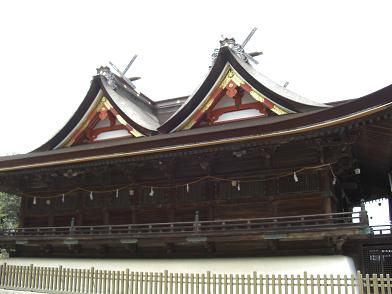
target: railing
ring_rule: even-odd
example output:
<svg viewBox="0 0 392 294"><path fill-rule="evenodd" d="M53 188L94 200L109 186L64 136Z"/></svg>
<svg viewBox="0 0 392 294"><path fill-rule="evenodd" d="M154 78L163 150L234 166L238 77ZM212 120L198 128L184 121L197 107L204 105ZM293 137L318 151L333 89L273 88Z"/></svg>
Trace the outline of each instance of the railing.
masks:
<svg viewBox="0 0 392 294"><path fill-rule="evenodd" d="M369 294L374 293L391 294L392 280L389 275L364 275L360 273L349 275L310 275L305 272L301 275L279 275L269 274L263 275L256 272L249 274L217 274L208 272L200 274L158 272L133 272L129 270L117 271L89 269L52 268L48 267L21 266L2 264L0 268L0 288L5 289L34 291L48 293L66 293L127 294L214 294L270 294L282 293L299 294L303 293L320 294L347 293Z"/></svg>
<svg viewBox="0 0 392 294"><path fill-rule="evenodd" d="M355 227L367 225L367 221L360 212L352 213L343 212L345 213L320 214L267 218L239 219L225 220L203 221L196 220L192 222L157 223L143 224L115 225L87 226L49 227L39 227L10 229L0 231L0 238L37 237L54 237L77 236L99 236L103 237L128 236L145 236L147 237L172 234L185 236L194 235L212 235L226 234L231 232L238 234L253 232L287 232L307 229L322 230Z"/></svg>

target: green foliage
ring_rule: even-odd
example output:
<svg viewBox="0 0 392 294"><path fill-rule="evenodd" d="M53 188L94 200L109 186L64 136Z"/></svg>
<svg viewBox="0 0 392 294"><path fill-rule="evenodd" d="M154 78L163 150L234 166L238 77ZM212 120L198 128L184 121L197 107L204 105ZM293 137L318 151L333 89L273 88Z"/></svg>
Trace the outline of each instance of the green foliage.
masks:
<svg viewBox="0 0 392 294"><path fill-rule="evenodd" d="M13 195L1 192L0 193L0 227L3 228L16 228L18 225L20 206L20 197Z"/></svg>

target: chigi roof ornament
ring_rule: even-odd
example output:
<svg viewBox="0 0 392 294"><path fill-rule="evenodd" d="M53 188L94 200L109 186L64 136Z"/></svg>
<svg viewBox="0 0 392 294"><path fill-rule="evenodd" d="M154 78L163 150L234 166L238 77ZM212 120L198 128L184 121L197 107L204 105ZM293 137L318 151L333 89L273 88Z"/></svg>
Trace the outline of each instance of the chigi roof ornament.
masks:
<svg viewBox="0 0 392 294"><path fill-rule="evenodd" d="M223 36L222 35L222 40L220 42L220 48L224 47L228 47L234 51L237 56L243 60L248 63L251 61L256 64L258 64L258 61L253 57L255 57L262 54L262 52L258 52L246 53L244 49L245 46L249 41L258 28L254 27L250 33L244 41L240 44L236 43L235 39L233 38L223 38ZM212 53L213 65L217 57L220 49L215 49L213 55Z"/></svg>
<svg viewBox="0 0 392 294"><path fill-rule="evenodd" d="M106 67L101 67L97 69L97 73L105 77L109 85L110 86L111 86L113 90L115 90L120 86L128 90L129 89L133 89L138 95L139 93L140 92L136 91L136 87L132 82L140 79L140 77L133 77L127 78L125 75L126 73L137 57L137 55L134 55L132 59L128 64L124 70L125 71L120 71L110 60L109 62L110 66L118 73L119 77L120 78L116 78L116 77L111 71L109 67L105 66Z"/></svg>

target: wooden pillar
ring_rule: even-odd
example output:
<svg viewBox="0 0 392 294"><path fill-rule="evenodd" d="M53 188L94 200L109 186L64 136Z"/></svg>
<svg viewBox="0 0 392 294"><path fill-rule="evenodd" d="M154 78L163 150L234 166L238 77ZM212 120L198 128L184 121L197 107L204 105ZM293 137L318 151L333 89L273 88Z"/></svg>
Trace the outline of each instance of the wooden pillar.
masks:
<svg viewBox="0 0 392 294"><path fill-rule="evenodd" d="M132 224L136 224L137 222L137 211L135 207L133 206L132 205L131 212Z"/></svg>
<svg viewBox="0 0 392 294"><path fill-rule="evenodd" d="M168 219L169 217L168 221L171 222L175 222L175 208L171 205L170 206L169 205L167 209Z"/></svg>
<svg viewBox="0 0 392 294"><path fill-rule="evenodd" d="M328 214L332 213L331 197L326 196L326 197L323 198L323 213Z"/></svg>
<svg viewBox="0 0 392 294"><path fill-rule="evenodd" d="M24 227L25 225L25 214L27 202L27 198L25 197L21 197L20 213L19 218L19 227Z"/></svg>
<svg viewBox="0 0 392 294"><path fill-rule="evenodd" d="M55 225L54 219L54 215L51 213L48 217L48 226L50 227L54 227Z"/></svg>
<svg viewBox="0 0 392 294"><path fill-rule="evenodd" d="M106 209L103 209L102 214L103 212L103 221L104 225L108 225L110 224L109 213Z"/></svg>
<svg viewBox="0 0 392 294"><path fill-rule="evenodd" d="M81 212L79 211L78 210L76 214L75 225L80 226L83 224L83 216Z"/></svg>

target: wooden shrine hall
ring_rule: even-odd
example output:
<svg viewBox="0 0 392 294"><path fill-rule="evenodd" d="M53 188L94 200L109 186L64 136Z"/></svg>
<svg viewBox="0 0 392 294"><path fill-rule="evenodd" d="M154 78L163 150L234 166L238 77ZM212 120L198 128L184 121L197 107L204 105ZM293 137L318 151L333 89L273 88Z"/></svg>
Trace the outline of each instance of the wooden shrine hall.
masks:
<svg viewBox="0 0 392 294"><path fill-rule="evenodd" d="M360 268L364 245L376 243L391 244L389 235L375 237L362 202L385 197L390 198L391 190L388 178L392 161L392 85L361 98L324 104L308 100L273 82L256 71L251 65L249 56L231 39L224 39L205 78L192 96L158 101L154 101L136 91L124 76L115 74L107 67L99 68L83 101L64 127L41 147L27 154L0 157L0 191L18 195L22 199L19 228L0 231L0 245L16 256L136 256L147 257L248 256L346 253L354 257ZM362 207L360 212L353 213L353 207Z"/></svg>

